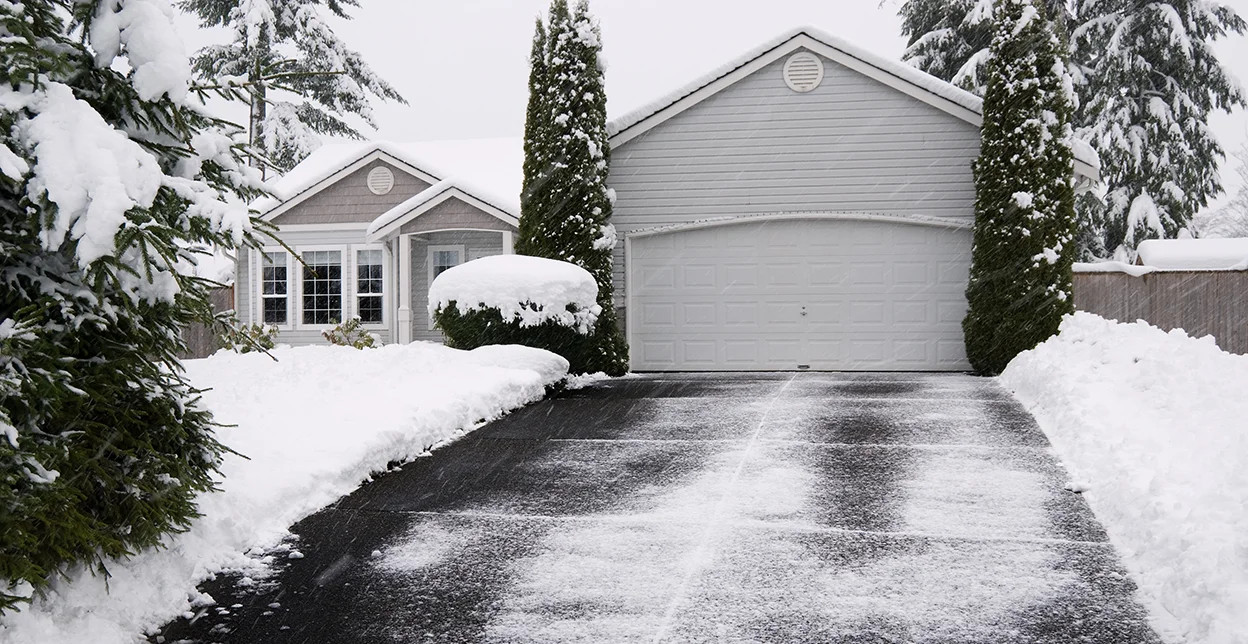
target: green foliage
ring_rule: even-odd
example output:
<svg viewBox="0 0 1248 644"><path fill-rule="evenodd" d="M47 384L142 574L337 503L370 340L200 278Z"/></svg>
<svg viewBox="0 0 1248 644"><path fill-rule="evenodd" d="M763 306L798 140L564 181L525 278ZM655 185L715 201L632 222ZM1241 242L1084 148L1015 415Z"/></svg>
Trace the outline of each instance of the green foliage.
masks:
<svg viewBox="0 0 1248 644"><path fill-rule="evenodd" d="M1062 316L1072 311L1071 270L1074 256L1073 159L1070 119L1073 102L1060 29L1047 21L1037 0L1003 0L997 4L984 113L981 153L974 167L976 187L976 216L971 274L967 294L969 310L963 324L968 358L977 372L989 375L999 373L1019 352L1030 349L1057 332Z"/></svg>
<svg viewBox="0 0 1248 644"><path fill-rule="evenodd" d="M231 311L222 319L218 320L217 327L219 340L222 347L228 350L243 354L257 351L266 352L275 348L279 329L275 326L266 327L260 324L243 324L239 321L235 312Z"/></svg>
<svg viewBox="0 0 1248 644"><path fill-rule="evenodd" d="M331 344L337 346L348 346L358 349L375 348L378 341L377 337L364 328L361 319L357 316L350 319L345 322L336 324L333 329L322 332L323 337Z"/></svg>
<svg viewBox="0 0 1248 644"><path fill-rule="evenodd" d="M498 308L480 307L461 313L453 301L435 311L434 318L436 326L443 331L446 338L446 345L456 349L471 350L481 346L503 344L516 344L548 350L567 359L570 364L569 372L573 374L596 373L603 370L604 361L602 351L592 336L579 333L576 329L550 321L534 326L522 326L517 319L504 320Z"/></svg>
<svg viewBox="0 0 1248 644"><path fill-rule="evenodd" d="M1248 24L1228 6L1206 0L1172 0L1146 3L1129 0L1080 0L1079 11L1089 19L1072 32L1074 49L1086 78L1076 119L1078 135L1096 147L1102 162L1101 176L1108 189L1104 200L1080 199L1081 253L1087 259L1113 256L1130 261L1140 241L1152 238L1176 238L1184 227L1190 229L1193 216L1223 191L1217 168L1225 153L1208 126L1211 111L1248 107L1248 98L1209 45L1216 40L1245 30Z"/></svg>
<svg viewBox="0 0 1248 644"><path fill-rule="evenodd" d="M117 9L116 3L76 0L30 0L0 4L0 94L0 296L0 612L9 609L76 564L103 572L107 561L160 545L163 536L187 529L196 515L195 497L214 488L213 476L227 449L215 440L211 415L199 403L199 394L184 377L177 355L186 349L181 332L188 324L214 320L206 280L185 276L176 267L195 258L190 247L254 245L243 200L259 197L257 177L246 168L240 146L230 145L235 128L168 93L139 92L135 72L120 72L87 41L95 19ZM148 162L117 168L117 178L136 172L154 179L146 196L131 194L114 239L86 238L81 229L101 221L68 200L55 201L45 188L51 178L94 198L109 190L124 194L109 173L83 173L42 161L58 151L40 146L43 137L64 136L65 128L39 128L40 119L57 109L78 136L57 142L97 161L112 153ZM99 197L90 203L92 210L108 211L117 201ZM57 234L58 221L77 216L71 234ZM120 54L126 55L129 37L142 38L138 27L122 36ZM81 185L95 181L95 194Z"/></svg>
<svg viewBox="0 0 1248 644"><path fill-rule="evenodd" d="M606 185L610 155L606 124L606 97L600 57L601 45L599 29L583 0L570 12L567 0L552 0L548 27L538 23L533 42L528 112L526 117L524 179L519 230L515 245L518 253L570 262L587 269L599 284L598 304L603 308L591 337L596 350L591 353L593 370L620 376L628 370L628 348L619 329L613 302L612 254L617 242L610 221L613 197Z"/></svg>

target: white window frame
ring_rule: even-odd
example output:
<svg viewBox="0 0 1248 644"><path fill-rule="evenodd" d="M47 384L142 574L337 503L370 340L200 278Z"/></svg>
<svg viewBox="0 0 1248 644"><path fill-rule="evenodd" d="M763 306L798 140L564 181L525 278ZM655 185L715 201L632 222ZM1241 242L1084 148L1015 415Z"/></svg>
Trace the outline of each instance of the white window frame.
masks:
<svg viewBox="0 0 1248 644"><path fill-rule="evenodd" d="M435 278L434 269L434 257L437 252L452 251L458 251L460 259L458 266L467 262L467 253L465 244L453 244L451 245L429 245L427 248L427 279L425 287L426 293L431 286ZM435 326L435 322L431 311L428 316L428 325L429 330L434 330Z"/></svg>
<svg viewBox="0 0 1248 644"><path fill-rule="evenodd" d="M392 282L391 258L390 253L385 244L377 243L373 244L356 244L350 246L351 286L350 309L352 318L359 315L358 272L358 252L378 250L382 251L382 265L383 269L382 284L382 321L378 323L366 323L362 326L371 329L387 329L391 321L390 310Z"/></svg>
<svg viewBox="0 0 1248 644"><path fill-rule="evenodd" d="M296 316L294 301L296 286L292 265L296 263L289 250L280 246L268 246L252 251L253 281L255 296L250 318L251 323L267 327L274 326L281 331L289 331L294 329ZM277 298L265 298L263 290L263 282L264 254L269 253L280 253L286 257L287 285L285 298L287 306L287 323L283 325L267 325L264 321L264 300Z"/></svg>
<svg viewBox="0 0 1248 644"><path fill-rule="evenodd" d="M340 311L341 316L339 323L344 322L349 316L353 309L350 304L354 294L354 288L348 288L347 273L353 263L350 256L350 248L346 245L311 245L293 247L301 261L304 252L329 251L340 251L342 275L341 297L342 301ZM297 318L296 325L298 329L315 330L323 331L332 329L337 325L333 323L325 324L311 324L303 323L303 273L304 263L298 261L299 271L295 301Z"/></svg>

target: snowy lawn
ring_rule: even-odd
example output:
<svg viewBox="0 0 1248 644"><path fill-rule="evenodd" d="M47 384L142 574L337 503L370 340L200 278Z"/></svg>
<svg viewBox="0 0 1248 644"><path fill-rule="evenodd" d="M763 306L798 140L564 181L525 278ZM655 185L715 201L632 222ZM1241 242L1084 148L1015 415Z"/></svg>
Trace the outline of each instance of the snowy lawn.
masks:
<svg viewBox="0 0 1248 644"><path fill-rule="evenodd" d="M1178 331L1167 333L1144 323L1122 324L1081 312L1064 321L1060 335L1016 358L999 378L1033 412L1123 556L1161 635L1170 642L1241 644L1248 641L1248 357L1222 352L1210 338L1193 339Z"/></svg>
<svg viewBox="0 0 1248 644"><path fill-rule="evenodd" d="M264 573L264 565L244 552L276 545L287 534L287 527L350 491L391 462L409 460L515 408L542 399L546 387L566 377L568 362L555 354L525 347L490 345L467 353L424 342L362 351L343 347L302 347L275 350L278 363L263 354L241 355L225 352L186 364L193 384L209 390L203 400L221 423L236 425L219 430L220 441L250 458L226 457L221 492L200 498L202 517L188 533L175 537L166 551L149 552L110 566L109 592L103 579L80 572L70 584L57 583L48 599L0 620L0 640L10 644L127 643L137 641L144 630L156 627L210 598L197 596L196 585L216 572L233 569L256 575Z"/></svg>

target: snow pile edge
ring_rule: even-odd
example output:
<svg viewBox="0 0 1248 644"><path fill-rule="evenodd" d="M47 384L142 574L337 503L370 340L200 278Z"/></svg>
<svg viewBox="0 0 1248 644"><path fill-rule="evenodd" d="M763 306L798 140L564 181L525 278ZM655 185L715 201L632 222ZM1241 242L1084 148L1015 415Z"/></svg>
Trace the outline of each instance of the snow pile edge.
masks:
<svg viewBox="0 0 1248 644"><path fill-rule="evenodd" d="M503 319L518 322L524 327L537 326L552 321L561 326L572 328L588 335L602 309L597 303L598 287L594 278L587 270L571 263L551 259L521 255L498 255L482 258L450 268L435 278L429 289L429 311L430 315L454 302L461 315L476 309L487 308L498 309Z"/></svg>
<svg viewBox="0 0 1248 644"><path fill-rule="evenodd" d="M1164 332L1143 322L1122 324L1080 311L1064 321L1059 335L1013 360L999 379L1035 416L1118 549L1150 612L1154 626L1167 641L1230 644L1248 641L1248 622L1241 614L1248 601L1248 424L1248 357L1221 352L1211 337L1193 339L1180 330Z"/></svg>

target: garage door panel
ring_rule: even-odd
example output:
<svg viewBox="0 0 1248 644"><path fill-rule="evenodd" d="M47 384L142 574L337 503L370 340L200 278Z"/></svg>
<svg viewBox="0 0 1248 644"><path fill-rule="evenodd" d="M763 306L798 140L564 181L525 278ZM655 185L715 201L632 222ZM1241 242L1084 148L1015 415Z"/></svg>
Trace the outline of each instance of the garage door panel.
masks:
<svg viewBox="0 0 1248 644"><path fill-rule="evenodd" d="M970 254L969 230L880 221L824 219L747 222L634 238L629 262L630 337L636 370L766 370L771 369L966 370L961 324L966 308L964 294Z"/></svg>

